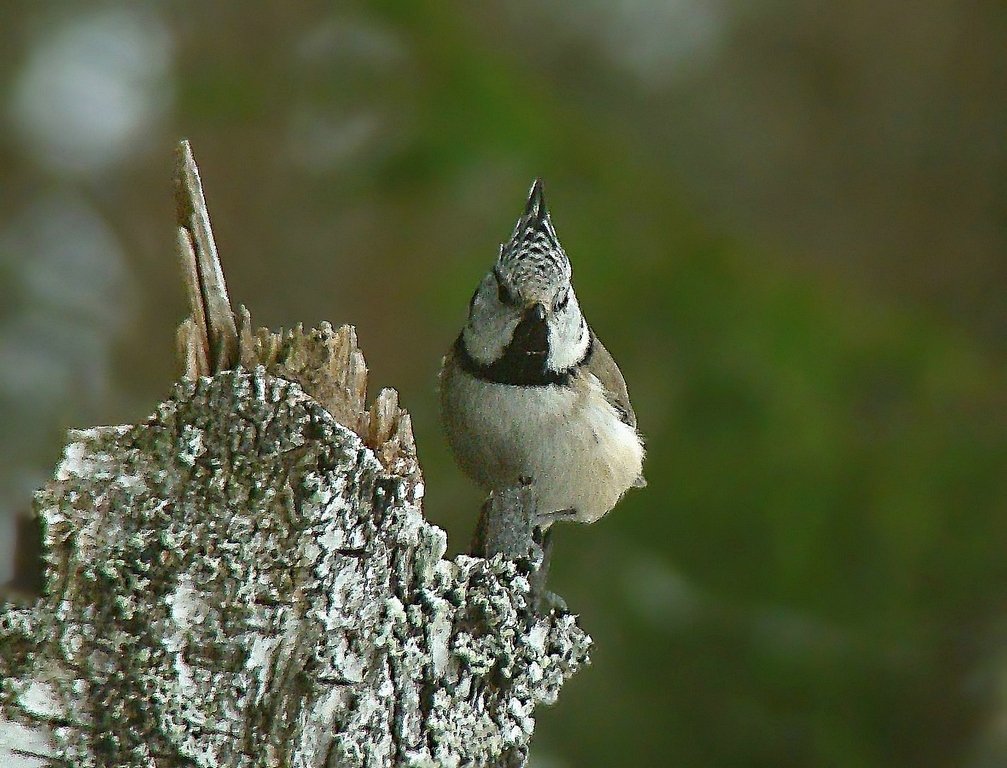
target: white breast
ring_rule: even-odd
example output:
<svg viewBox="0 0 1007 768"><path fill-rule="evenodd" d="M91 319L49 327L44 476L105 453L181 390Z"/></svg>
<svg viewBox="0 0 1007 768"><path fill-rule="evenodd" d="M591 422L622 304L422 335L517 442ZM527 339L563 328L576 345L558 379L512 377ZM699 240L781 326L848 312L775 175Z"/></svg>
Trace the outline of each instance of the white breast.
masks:
<svg viewBox="0 0 1007 768"><path fill-rule="evenodd" d="M449 440L461 468L487 490L513 486L521 477L530 477L535 485L541 513L573 509L579 522L593 522L606 514L641 474L644 451L637 431L620 420L617 411L608 403L596 378L589 374L576 377L570 386L557 385L526 387L500 384L479 380L449 364L441 374L441 399Z"/></svg>

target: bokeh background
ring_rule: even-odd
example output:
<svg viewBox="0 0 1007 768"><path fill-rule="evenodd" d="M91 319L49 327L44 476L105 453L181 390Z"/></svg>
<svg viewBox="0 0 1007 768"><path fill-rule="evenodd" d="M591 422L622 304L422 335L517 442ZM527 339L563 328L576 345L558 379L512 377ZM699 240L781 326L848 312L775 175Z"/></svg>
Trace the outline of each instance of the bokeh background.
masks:
<svg viewBox="0 0 1007 768"><path fill-rule="evenodd" d="M601 524L559 530L552 582L598 641L593 662L540 717L533 753L537 768L596 766L1004 766L1007 762L1007 15L1002 2L857 0L842 4L785 0L567 0L239 3L5 1L0 6L0 575L12 575L13 524L58 458L66 427L140 420L170 391L174 326L186 312L173 249L170 167L177 138L193 141L233 299L270 327L352 322L372 370L372 387L395 386L413 416L428 487L427 517L448 530L454 552L466 545L481 496L452 465L436 419L435 377L440 358L462 323L469 295L512 227L531 179L541 174L585 311L625 371L649 449L649 489L634 492Z"/></svg>

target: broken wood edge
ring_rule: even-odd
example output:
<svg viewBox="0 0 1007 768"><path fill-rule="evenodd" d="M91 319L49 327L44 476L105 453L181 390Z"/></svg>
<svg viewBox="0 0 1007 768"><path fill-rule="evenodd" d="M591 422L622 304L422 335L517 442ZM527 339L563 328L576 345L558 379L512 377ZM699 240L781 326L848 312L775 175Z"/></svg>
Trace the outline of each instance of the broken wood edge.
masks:
<svg viewBox="0 0 1007 768"><path fill-rule="evenodd" d="M396 390L383 388L369 408L366 402L368 369L353 326L344 325L335 330L326 322L306 332L301 325L287 332L253 326L249 309L240 305L236 318L232 310L221 261L215 244L203 187L190 143L182 139L176 149L174 180L178 257L190 313L176 331L176 361L182 375L193 380L240 366L249 371L262 364L270 374L294 381L326 408L337 421L357 433L389 469L395 467L407 472L417 461L411 417L400 405Z"/></svg>

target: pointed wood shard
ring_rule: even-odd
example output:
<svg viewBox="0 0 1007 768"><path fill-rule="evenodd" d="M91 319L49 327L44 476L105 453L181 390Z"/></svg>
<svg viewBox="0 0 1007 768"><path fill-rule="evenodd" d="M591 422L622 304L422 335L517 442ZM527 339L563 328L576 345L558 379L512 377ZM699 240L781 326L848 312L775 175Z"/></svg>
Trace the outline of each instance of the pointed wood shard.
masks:
<svg viewBox="0 0 1007 768"><path fill-rule="evenodd" d="M234 367L238 361L238 346L237 331L219 258L211 230L208 212L197 167L188 140L182 140L177 148L174 184L175 188L176 220L179 230L179 255L196 333L195 341L207 340L203 354L208 362L209 372L214 373Z"/></svg>

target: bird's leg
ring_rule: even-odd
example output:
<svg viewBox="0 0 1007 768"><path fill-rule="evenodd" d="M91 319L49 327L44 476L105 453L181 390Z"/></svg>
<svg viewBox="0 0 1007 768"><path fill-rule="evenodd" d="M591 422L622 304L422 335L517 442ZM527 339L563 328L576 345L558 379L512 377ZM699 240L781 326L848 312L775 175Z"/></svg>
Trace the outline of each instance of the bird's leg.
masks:
<svg viewBox="0 0 1007 768"><path fill-rule="evenodd" d="M472 545L472 554L488 558L500 553L511 559L534 559L538 546L533 540L533 531L535 526L537 501L531 484L521 484L493 491L483 505Z"/></svg>
<svg viewBox="0 0 1007 768"><path fill-rule="evenodd" d="M483 505L471 549L474 555L487 558L500 554L526 563L531 591L531 607L534 612L566 612L566 607L562 599L546 590L545 585L552 549L551 523L558 519L569 519L575 514L573 510L565 510L541 516L537 513L537 499L531 478L520 478L517 485L492 492Z"/></svg>

